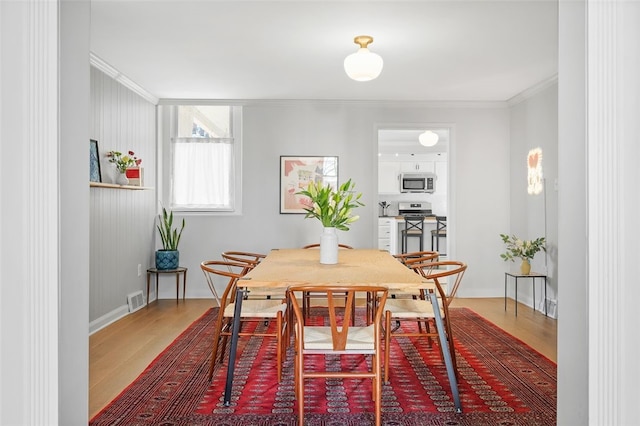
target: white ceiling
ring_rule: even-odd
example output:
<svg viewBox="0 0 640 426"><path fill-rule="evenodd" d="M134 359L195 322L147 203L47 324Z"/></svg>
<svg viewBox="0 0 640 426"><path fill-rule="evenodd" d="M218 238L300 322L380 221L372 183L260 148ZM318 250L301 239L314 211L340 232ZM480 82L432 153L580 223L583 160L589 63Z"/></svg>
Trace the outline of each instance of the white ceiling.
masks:
<svg viewBox="0 0 640 426"><path fill-rule="evenodd" d="M243 100L248 99L313 99L431 101L505 101L557 74L557 1L543 0L397 1L285 0L281 1L153 0L91 0L91 52L158 98ZM374 41L368 48L384 58L384 68L379 78L369 82L351 81L343 71L343 59L357 50L352 38L361 34L373 35Z"/></svg>
<svg viewBox="0 0 640 426"><path fill-rule="evenodd" d="M429 147L422 146L419 142L419 135L425 131L425 129L416 130L414 129L380 129L378 132L378 143L379 145L378 152L381 159L387 159L399 156L403 159L408 159L417 156L448 152L450 133L449 128L428 128L438 135L438 141L435 146Z"/></svg>

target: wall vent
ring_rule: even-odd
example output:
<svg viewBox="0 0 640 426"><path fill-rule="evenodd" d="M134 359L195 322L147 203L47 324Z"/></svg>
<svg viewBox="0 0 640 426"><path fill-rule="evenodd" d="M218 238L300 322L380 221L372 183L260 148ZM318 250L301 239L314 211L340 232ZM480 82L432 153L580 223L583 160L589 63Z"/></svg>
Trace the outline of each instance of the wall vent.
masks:
<svg viewBox="0 0 640 426"><path fill-rule="evenodd" d="M138 310L144 306L144 300L142 291L138 291L130 294L127 296L129 311L130 313Z"/></svg>

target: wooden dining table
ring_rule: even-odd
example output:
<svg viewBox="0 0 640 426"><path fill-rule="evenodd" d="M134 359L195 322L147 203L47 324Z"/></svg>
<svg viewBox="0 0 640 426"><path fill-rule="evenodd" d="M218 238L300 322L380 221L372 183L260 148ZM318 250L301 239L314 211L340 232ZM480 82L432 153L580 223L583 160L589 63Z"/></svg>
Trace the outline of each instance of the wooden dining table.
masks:
<svg viewBox="0 0 640 426"><path fill-rule="evenodd" d="M393 291L413 291L424 288L432 304L441 347L448 348L437 297L434 291L434 283L417 274L398 261L387 251L375 249L359 249L339 250L338 264L321 264L319 250L301 249L274 249L253 269L238 281L236 299L224 398L225 405L230 405L238 337L242 301L246 294L251 292L252 288L268 288L285 290L292 285L306 284L321 285L325 284L360 285L382 285ZM456 378L452 363L451 354L448 350L444 350L443 355L457 413L462 411Z"/></svg>

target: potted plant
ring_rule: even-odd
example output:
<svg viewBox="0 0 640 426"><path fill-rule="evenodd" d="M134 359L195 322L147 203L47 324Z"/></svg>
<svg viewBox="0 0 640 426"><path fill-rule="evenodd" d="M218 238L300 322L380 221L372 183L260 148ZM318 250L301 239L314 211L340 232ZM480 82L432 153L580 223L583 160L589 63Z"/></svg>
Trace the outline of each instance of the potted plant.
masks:
<svg viewBox="0 0 640 426"><path fill-rule="evenodd" d="M296 193L308 197L308 207L303 208L307 212L304 218L317 218L325 229L320 241L320 262L324 264L337 264L338 240L335 229L348 231L350 225L360 218L353 214L353 209L365 205L360 200L362 194L354 192L355 184L350 179L334 190L330 184L325 185L321 182L310 182L306 189Z"/></svg>
<svg viewBox="0 0 640 426"><path fill-rule="evenodd" d="M546 252L545 239L543 236L533 240L522 240L514 235L500 234L500 236L506 245L507 251L499 256L505 261L514 261L515 258L521 258L521 273L524 275L528 275L531 269L530 260L534 258L535 254L542 250Z"/></svg>
<svg viewBox="0 0 640 426"><path fill-rule="evenodd" d="M183 217L181 226L179 230L173 227L173 212L167 212L166 208L162 207L162 215L158 215L159 221L157 228L161 237L163 249L157 250L156 253L156 268L160 270L167 270L179 268L179 254L178 247L182 232L185 226L185 220Z"/></svg>

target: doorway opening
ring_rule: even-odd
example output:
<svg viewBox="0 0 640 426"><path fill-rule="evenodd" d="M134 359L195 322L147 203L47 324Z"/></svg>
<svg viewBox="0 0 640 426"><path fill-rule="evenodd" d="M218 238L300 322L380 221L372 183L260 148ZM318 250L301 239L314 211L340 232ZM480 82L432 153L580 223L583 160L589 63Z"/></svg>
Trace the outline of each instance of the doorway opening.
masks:
<svg viewBox="0 0 640 426"><path fill-rule="evenodd" d="M411 204L419 204L420 210L431 210L433 216L449 217L450 213L449 198L449 166L451 131L450 127L425 125L408 127L382 127L378 129L378 170L377 203L379 222L378 242L381 249L387 249L394 255L401 251L400 237L403 224L401 217L404 207ZM411 192L402 189L400 178L404 174L435 175L433 190ZM429 225L425 229L423 244L424 250L431 250L431 234ZM441 238L440 243L440 252L451 253L450 238ZM428 131L427 146L421 143L421 135ZM386 235L380 235L380 228ZM432 224L435 230L435 217ZM387 229L389 233L387 242ZM411 247L405 249L411 251Z"/></svg>

